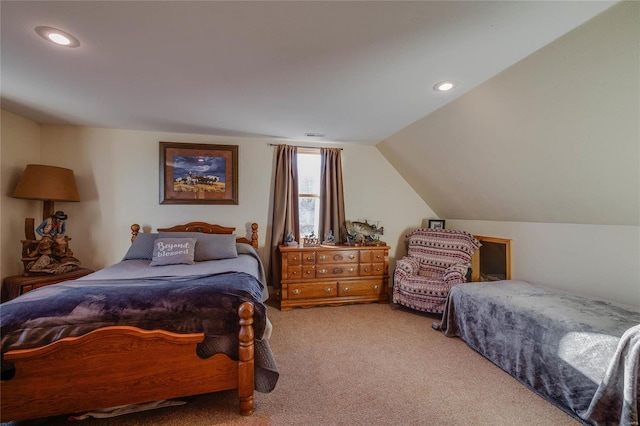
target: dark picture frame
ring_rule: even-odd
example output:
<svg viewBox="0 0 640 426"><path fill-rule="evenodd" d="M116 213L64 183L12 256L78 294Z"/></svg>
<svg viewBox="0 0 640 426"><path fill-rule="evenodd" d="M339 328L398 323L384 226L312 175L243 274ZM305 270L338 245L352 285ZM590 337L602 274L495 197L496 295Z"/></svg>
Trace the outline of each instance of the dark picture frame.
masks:
<svg viewBox="0 0 640 426"><path fill-rule="evenodd" d="M428 228L431 229L445 229L445 220L437 220L429 219L428 224Z"/></svg>
<svg viewBox="0 0 640 426"><path fill-rule="evenodd" d="M231 145L196 144L190 143L160 142L160 204L238 204L238 145Z"/></svg>

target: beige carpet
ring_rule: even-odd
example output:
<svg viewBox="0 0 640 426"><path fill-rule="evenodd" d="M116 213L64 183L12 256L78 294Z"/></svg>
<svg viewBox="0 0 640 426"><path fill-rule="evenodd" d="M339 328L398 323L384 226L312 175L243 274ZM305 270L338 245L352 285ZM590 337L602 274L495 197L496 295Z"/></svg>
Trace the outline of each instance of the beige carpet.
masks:
<svg viewBox="0 0 640 426"><path fill-rule="evenodd" d="M182 406L164 408L107 419L90 419L73 423L79 425L235 425L510 425L576 425L580 423L545 401L469 348L459 339L445 337L430 327L435 317L384 304L372 304L304 309L282 312L271 306L269 314L275 329L270 343L282 374L275 390L268 394L256 393L256 411L251 417L239 417L236 392L227 392L198 396ZM15 423L20 425L69 423L52 419Z"/></svg>

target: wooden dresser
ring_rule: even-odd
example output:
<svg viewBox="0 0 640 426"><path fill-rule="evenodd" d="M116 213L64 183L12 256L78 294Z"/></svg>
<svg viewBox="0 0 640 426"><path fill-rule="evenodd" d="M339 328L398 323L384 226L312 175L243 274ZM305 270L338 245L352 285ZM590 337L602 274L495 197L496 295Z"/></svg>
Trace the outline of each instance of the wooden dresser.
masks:
<svg viewBox="0 0 640 426"><path fill-rule="evenodd" d="M307 307L367 302L389 303L388 280L388 254L390 246L329 246L309 247L297 246L280 246L282 264L281 277L281 287L279 296L280 310L285 311L290 310L294 307Z"/></svg>

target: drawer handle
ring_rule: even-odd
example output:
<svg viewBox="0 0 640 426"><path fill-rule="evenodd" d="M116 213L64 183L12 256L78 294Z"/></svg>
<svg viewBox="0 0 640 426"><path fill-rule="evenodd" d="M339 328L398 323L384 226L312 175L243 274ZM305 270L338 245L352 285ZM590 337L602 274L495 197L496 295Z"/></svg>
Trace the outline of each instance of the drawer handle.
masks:
<svg viewBox="0 0 640 426"><path fill-rule="evenodd" d="M320 255L320 260L326 260L327 258L327 256L325 255Z"/></svg>
<svg viewBox="0 0 640 426"><path fill-rule="evenodd" d="M320 269L319 271L318 269L318 274L323 275L327 273L328 271L325 269Z"/></svg>
<svg viewBox="0 0 640 426"><path fill-rule="evenodd" d="M356 270L355 268L351 268L347 271L350 273L354 273Z"/></svg>
<svg viewBox="0 0 640 426"><path fill-rule="evenodd" d="M368 272L366 273L370 272L369 269L370 268L364 268L364 272Z"/></svg>
<svg viewBox="0 0 640 426"><path fill-rule="evenodd" d="M355 257L355 255L354 254L350 254L349 257L350 259L354 259Z"/></svg>
<svg viewBox="0 0 640 426"><path fill-rule="evenodd" d="M310 270L306 270L305 273L306 275L310 275L311 273L311 271Z"/></svg>
<svg viewBox="0 0 640 426"><path fill-rule="evenodd" d="M325 289L326 294L327 293L331 293L333 292L333 288L331 287L329 287Z"/></svg>
<svg viewBox="0 0 640 426"><path fill-rule="evenodd" d="M312 256L308 256L307 255L306 260L309 261L313 260L313 257Z"/></svg>
<svg viewBox="0 0 640 426"><path fill-rule="evenodd" d="M333 270L333 274L341 274L343 270L341 269L343 268L334 268Z"/></svg>
<svg viewBox="0 0 640 426"><path fill-rule="evenodd" d="M343 290L345 293L350 291L350 288L349 287L345 287Z"/></svg>
<svg viewBox="0 0 640 426"><path fill-rule="evenodd" d="M378 259L381 259L383 257L380 255L376 255L377 260Z"/></svg>
<svg viewBox="0 0 640 426"><path fill-rule="evenodd" d="M292 256L292 260L297 261L298 259L298 257L296 256Z"/></svg>
<svg viewBox="0 0 640 426"><path fill-rule="evenodd" d="M301 290L299 289L295 289L291 292L295 295L297 295L301 294Z"/></svg>
<svg viewBox="0 0 640 426"><path fill-rule="evenodd" d="M379 285L374 285L373 288L373 290L379 290Z"/></svg>
<svg viewBox="0 0 640 426"><path fill-rule="evenodd" d="M378 272L382 270L379 266L377 269L376 267L376 271Z"/></svg>

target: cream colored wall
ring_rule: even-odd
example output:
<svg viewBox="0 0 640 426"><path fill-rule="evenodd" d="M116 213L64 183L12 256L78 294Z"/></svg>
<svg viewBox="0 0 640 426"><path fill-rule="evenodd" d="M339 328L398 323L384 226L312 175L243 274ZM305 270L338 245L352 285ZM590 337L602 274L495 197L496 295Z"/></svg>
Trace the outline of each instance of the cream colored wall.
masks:
<svg viewBox="0 0 640 426"><path fill-rule="evenodd" d="M640 306L640 122L640 2L621 2L597 17L433 113L378 144L379 149L416 191L446 222L447 228L460 228L479 234L513 239L514 277L616 301Z"/></svg>
<svg viewBox="0 0 640 426"><path fill-rule="evenodd" d="M559 223L536 223L458 220L447 220L446 224L448 228L462 229L477 235L491 236L511 239L512 265L512 278L540 284L633 306L640 307L640 227L636 226L563 224Z"/></svg>
<svg viewBox="0 0 640 426"><path fill-rule="evenodd" d="M42 202L11 198L12 194L26 165L32 163L40 164L40 126L34 122L23 118L4 110L0 110L0 191L0 277L15 275L22 272L22 265L20 261L21 245L20 240L25 238L24 229L24 219L29 216L37 220L42 219Z"/></svg>
<svg viewBox="0 0 640 426"><path fill-rule="evenodd" d="M67 232L72 238L71 247L84 266L94 269L102 268L120 260L128 248L131 223L138 223L146 229L153 229L194 220L199 220L235 226L239 234L246 234L252 221L259 223L261 255L266 261L268 251L263 248L270 230L269 204L274 150L268 143L278 143L273 140L250 139L95 128L56 126L41 126L41 155L50 164L74 169L81 198L80 203L55 203L68 214ZM404 251L403 236L408 229L418 227L424 217L434 217L433 212L388 163L373 146L344 146L343 151L344 186L347 218L376 221L385 229L384 239L392 246L392 258L397 250ZM159 205L159 141L199 143L230 144L239 145L239 205ZM24 213L7 211L3 208L3 219L22 224ZM7 140L11 152L19 152L23 139L18 135ZM15 264L19 261L19 249L6 253L6 263ZM27 160L20 158L6 158L15 168L21 170ZM3 245L16 245L18 235L2 235ZM8 194L13 186L3 184L3 191ZM20 272L14 269L2 275L11 275Z"/></svg>

